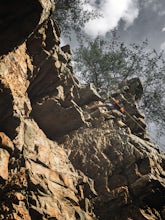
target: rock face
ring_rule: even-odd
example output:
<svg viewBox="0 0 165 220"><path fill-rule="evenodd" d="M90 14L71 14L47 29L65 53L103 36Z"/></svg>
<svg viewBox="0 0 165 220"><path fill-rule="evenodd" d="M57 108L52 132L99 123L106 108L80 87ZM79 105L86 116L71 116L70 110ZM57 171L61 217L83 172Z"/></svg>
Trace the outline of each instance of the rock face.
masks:
<svg viewBox="0 0 165 220"><path fill-rule="evenodd" d="M165 219L165 156L148 138L146 134L144 117L137 107L137 102L142 94L142 85L138 78L132 79L119 87L119 91L111 96L121 100L126 110L125 115L125 127L120 127L117 121L117 116L101 108L93 111L89 106L102 101L92 84L82 88L73 72L71 64L71 50L69 46L60 47L60 31L57 24L50 15L54 7L52 1L38 0L34 1L27 1L27 7L20 1L8 4L8 0L2 3L1 23L0 48L1 53L0 66L0 196L0 219L31 220L47 219L70 220L87 220L91 219L112 220L126 220L130 219L137 220ZM6 42L10 35L10 43Z"/></svg>

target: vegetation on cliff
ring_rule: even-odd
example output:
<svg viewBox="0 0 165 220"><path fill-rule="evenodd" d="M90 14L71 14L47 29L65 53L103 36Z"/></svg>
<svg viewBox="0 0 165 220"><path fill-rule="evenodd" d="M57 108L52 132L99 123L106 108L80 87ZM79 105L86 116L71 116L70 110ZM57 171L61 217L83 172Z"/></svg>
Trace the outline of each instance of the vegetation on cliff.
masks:
<svg viewBox="0 0 165 220"><path fill-rule="evenodd" d="M103 92L107 94L119 84L125 80L135 76L139 77L143 82L144 91L141 106L145 113L148 123L153 122L158 128L157 136L161 135L165 133L165 104L164 100L165 90L164 86L165 80L165 61L163 52L158 52L149 48L149 43L147 40L138 45L134 44L128 45L121 41L114 30L111 35L111 39L107 39L104 37L99 36L94 39L92 39L84 35L83 30L84 26L89 20L99 16L99 13L95 11L89 11L89 7L85 9L83 5L90 2L87 0L77 0L79 1L67 0L61 1L55 0L57 9L55 16L59 22L60 25L65 36L70 36L73 31L75 32L78 37L78 45L74 52L74 60L75 72L78 72L82 83L92 83Z"/></svg>
<svg viewBox="0 0 165 220"><path fill-rule="evenodd" d="M96 87L100 89L102 93L107 94L111 94L113 90L117 89L118 85L124 83L124 81L133 77L138 77L142 80L143 84L143 98L141 104L141 106L145 113L146 117L148 121L154 121L159 126L165 128L165 102L164 104L165 89L164 85L165 81L165 61L162 52L158 53L154 50L148 49L148 41L144 42L140 45L135 44L127 45L123 42L116 36L116 31L114 33L109 41L99 36L93 40L85 38L87 43L81 42L79 48L77 48L74 54L75 67L76 71L80 73L80 78L86 83L94 83Z"/></svg>
<svg viewBox="0 0 165 220"><path fill-rule="evenodd" d="M99 14L98 12L93 10L89 10L86 6L88 5L90 1L88 0L61 0L53 0L55 1L56 9L54 16L62 30L62 32L64 35L66 37L70 39L71 39L71 33L74 32L78 38L83 33L83 29L85 25L89 20L99 16Z"/></svg>

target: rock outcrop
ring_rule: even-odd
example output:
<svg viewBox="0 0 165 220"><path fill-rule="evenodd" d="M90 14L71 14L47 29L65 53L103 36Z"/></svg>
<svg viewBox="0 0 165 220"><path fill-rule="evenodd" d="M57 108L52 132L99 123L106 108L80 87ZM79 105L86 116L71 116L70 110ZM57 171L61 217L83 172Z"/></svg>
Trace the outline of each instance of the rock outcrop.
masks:
<svg viewBox="0 0 165 220"><path fill-rule="evenodd" d="M71 50L69 46L60 47L60 31L58 25L51 16L51 12L54 8L52 1L39 0L27 1L27 8L25 3L18 0L13 2L4 1L1 8L0 45L0 96L1 107L0 112L0 219L31 220L39 219L78 220L100 219L105 220L126 220L130 219L137 220L165 219L165 154L149 140L146 134L145 126L145 119L142 113L138 110L137 103L142 94L142 86L139 79L132 79L119 86L119 90L111 96L121 99L126 110L124 122L126 126L119 127L115 116L102 107L94 111L89 107L95 103L99 103L103 100L91 84L83 88L73 73L71 62Z"/></svg>

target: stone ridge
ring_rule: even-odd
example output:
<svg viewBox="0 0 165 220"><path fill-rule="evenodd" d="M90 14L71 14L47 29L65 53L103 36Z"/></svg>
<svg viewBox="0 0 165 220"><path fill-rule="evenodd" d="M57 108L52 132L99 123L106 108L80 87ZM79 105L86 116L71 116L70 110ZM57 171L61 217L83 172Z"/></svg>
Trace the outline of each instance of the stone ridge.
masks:
<svg viewBox="0 0 165 220"><path fill-rule="evenodd" d="M60 31L56 22L50 17L51 11L54 7L52 1L38 0L29 3L27 8L18 0L10 4L3 4L3 13L11 12L12 16L5 20L2 15L4 32L2 31L0 48L1 52L0 65L0 102L1 106L0 113L0 219L11 220L44 220L48 219L67 220L140 220L165 219L165 154L147 138L144 115L138 109L138 101L141 97L143 90L140 80L136 78L130 80L119 86L118 90L110 95L117 99L121 99L125 109L124 126L117 120L120 116L118 112L109 112L104 108L92 109L91 106L102 103L102 99L92 84L82 87L73 72L71 61L71 50L69 45L60 48ZM20 18L27 11L31 12L28 17L30 21L27 26L27 19L22 19L19 26L15 26L16 30L20 29L19 33L15 34L11 23ZM10 34L12 40L8 45L4 39ZM15 8L19 4L19 9L17 15Z"/></svg>

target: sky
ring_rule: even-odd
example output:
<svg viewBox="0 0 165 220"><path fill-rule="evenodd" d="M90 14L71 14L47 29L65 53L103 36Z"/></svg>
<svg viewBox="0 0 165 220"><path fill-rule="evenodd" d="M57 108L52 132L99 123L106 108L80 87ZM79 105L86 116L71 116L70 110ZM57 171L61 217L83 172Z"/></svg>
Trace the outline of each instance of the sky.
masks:
<svg viewBox="0 0 165 220"><path fill-rule="evenodd" d="M98 34L106 37L110 37L110 31L117 29L118 34L120 37L120 39L126 43L139 43L147 39L149 43L149 47L158 51L165 50L165 0L90 0L90 4L89 4L84 7L90 10L97 9L103 16L94 20L88 22L85 27L85 31L87 35L91 36L91 38L95 38ZM157 132L159 132L159 128L156 128L153 123L150 127L149 125L150 134L153 138L153 141L157 139L156 136ZM165 152L165 137L161 135L158 140L158 144Z"/></svg>
<svg viewBox="0 0 165 220"><path fill-rule="evenodd" d="M118 33L122 40L129 43L135 42L137 43L141 42L146 39L150 40L149 41L149 46L159 51L162 49L165 49L165 0L90 0L90 4L86 5L89 10L96 9L100 12L103 16L94 20L92 20L86 24L85 28L85 32L89 35L94 38L98 35L108 36L108 33L115 28L118 30Z"/></svg>

